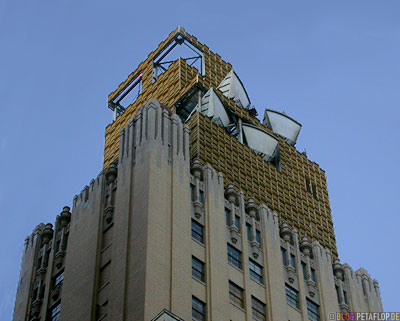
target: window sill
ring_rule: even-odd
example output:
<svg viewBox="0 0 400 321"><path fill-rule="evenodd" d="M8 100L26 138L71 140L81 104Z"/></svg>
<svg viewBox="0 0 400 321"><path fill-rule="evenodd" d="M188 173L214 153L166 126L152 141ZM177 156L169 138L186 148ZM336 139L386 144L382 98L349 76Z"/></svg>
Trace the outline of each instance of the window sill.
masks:
<svg viewBox="0 0 400 321"><path fill-rule="evenodd" d="M200 242L200 241L197 240L192 237L192 240L198 244L205 248L205 244Z"/></svg>
<svg viewBox="0 0 400 321"><path fill-rule="evenodd" d="M300 313L302 313L302 312L299 308L295 307L288 303L286 304L295 310Z"/></svg>
<svg viewBox="0 0 400 321"><path fill-rule="evenodd" d="M261 283L250 276L250 279L256 283L257 284L263 287L264 289L265 287L266 286L262 283Z"/></svg>
<svg viewBox="0 0 400 321"><path fill-rule="evenodd" d="M243 270L237 267L229 262L228 263L228 264L240 272L243 273Z"/></svg>
<svg viewBox="0 0 400 321"><path fill-rule="evenodd" d="M192 279L193 279L204 286L206 286L206 283L205 282L198 279L193 276L192 275Z"/></svg>
<svg viewBox="0 0 400 321"><path fill-rule="evenodd" d="M246 313L245 309L239 306L232 302L229 303L232 305L243 312Z"/></svg>

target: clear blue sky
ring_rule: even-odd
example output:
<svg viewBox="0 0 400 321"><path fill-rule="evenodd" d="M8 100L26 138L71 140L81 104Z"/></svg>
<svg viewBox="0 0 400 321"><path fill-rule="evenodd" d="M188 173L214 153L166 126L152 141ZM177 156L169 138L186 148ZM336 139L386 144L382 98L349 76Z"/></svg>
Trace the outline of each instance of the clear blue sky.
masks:
<svg viewBox="0 0 400 321"><path fill-rule="evenodd" d="M0 320L11 320L24 239L39 222L52 223L64 205L71 205L72 198L101 170L105 128L112 116L106 105L107 95L179 24L232 64L246 87L252 102L262 115L265 107L283 110L304 125L297 146L299 150L307 149L308 156L326 171L340 258L355 268L364 267L379 281L385 311L399 311L400 263L398 244L399 208L399 146L400 4L399 0L371 1L170 1L21 1L1 0L0 5L0 166L1 170L0 197L1 232L0 241Z"/></svg>

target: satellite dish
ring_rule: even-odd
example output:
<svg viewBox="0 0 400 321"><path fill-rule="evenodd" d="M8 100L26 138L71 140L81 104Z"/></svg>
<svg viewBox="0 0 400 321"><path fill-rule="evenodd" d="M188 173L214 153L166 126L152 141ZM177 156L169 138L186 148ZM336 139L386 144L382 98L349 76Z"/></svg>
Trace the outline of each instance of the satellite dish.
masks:
<svg viewBox="0 0 400 321"><path fill-rule="evenodd" d="M247 109L250 105L250 100L244 87L238 76L236 74L232 69L227 75L218 87L218 88L225 96L234 100L236 104Z"/></svg>
<svg viewBox="0 0 400 321"><path fill-rule="evenodd" d="M278 140L270 134L262 129L250 124L245 124L245 122L242 126L244 135L247 141L249 147L265 155L265 159L268 161L272 160L276 154L276 151L278 147Z"/></svg>
<svg viewBox="0 0 400 321"><path fill-rule="evenodd" d="M220 99L213 88L210 88L202 98L201 101L200 108L197 104L196 109L201 113L211 118L215 122L225 127L229 126L230 120L226 111Z"/></svg>
<svg viewBox="0 0 400 321"><path fill-rule="evenodd" d="M296 142L301 129L302 125L296 121L285 114L275 111L266 108L264 116L263 125L270 127L274 133L278 134L286 139L289 144L294 145Z"/></svg>

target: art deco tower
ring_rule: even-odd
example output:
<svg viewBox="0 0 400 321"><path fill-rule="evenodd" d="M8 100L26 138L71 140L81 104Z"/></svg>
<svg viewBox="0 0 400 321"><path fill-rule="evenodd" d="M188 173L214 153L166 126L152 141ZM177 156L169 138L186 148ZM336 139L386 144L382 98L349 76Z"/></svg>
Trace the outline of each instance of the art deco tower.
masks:
<svg viewBox="0 0 400 321"><path fill-rule="evenodd" d="M328 320L329 313L352 311L382 311L378 283L363 269L353 271L349 265L339 263L324 170L294 148L302 125L282 112L266 109L261 123L242 83L230 64L181 28L176 28L108 98L108 105L114 114L113 121L106 129L103 171L73 199L72 214L69 207L64 207L54 226L40 224L26 240L13 320L113 320L212 320L216 321L265 320ZM174 52L183 47L189 55L174 56Z"/></svg>

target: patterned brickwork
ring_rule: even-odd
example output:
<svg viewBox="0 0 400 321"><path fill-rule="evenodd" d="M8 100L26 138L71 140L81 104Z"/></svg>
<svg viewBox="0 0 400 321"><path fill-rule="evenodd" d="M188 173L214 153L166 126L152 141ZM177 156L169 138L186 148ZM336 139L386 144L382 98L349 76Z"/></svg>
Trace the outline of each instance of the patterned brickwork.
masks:
<svg viewBox="0 0 400 321"><path fill-rule="evenodd" d="M191 158L198 158L204 163L209 163L217 170L223 173L227 183L232 182L259 202L267 204L270 208L277 211L281 221L286 221L299 231L300 235L308 235L319 241L323 246L331 249L333 256L337 256L336 244L326 182L325 172L315 163L310 161L304 154L298 152L296 148L286 143L278 135L280 156L281 171L278 171L275 165L266 161L247 146L241 144L223 128L215 124L208 118L196 112L189 120ZM109 101L119 94L134 76L142 72L142 92L134 102L111 124L106 129L104 167L108 167L110 163L118 158L119 140L119 132L126 124L149 99L154 98L173 110L177 101L194 87L206 90L212 87L216 88L232 68L230 64L223 61L220 56L210 51L208 47L198 42L196 38L188 34L181 28L177 28L148 57L109 97ZM203 52L204 57L205 75L200 75L197 69L190 67L182 58L176 61L153 83L153 59L179 32L194 46ZM246 110L236 105L234 101L225 97L220 91L216 90L223 103L235 115L271 133L270 129L264 126ZM316 186L316 197L306 187L306 178Z"/></svg>
<svg viewBox="0 0 400 321"><path fill-rule="evenodd" d="M198 158L204 163L210 163L218 171L224 173L226 184L232 182L241 189L249 196L255 197L258 202L264 203L272 209L277 211L281 221L286 221L299 231L300 236L306 234L321 242L326 247L332 250L333 255L337 256L336 244L326 182L325 172L315 163L308 160L306 156L280 139L280 149L281 171L277 170L276 166L266 161L259 155L255 153L247 146L240 144L236 138L227 133L225 129L215 124L207 117L196 112L187 123L190 127L190 136L191 158ZM305 183L307 177L317 188L317 197L315 198L312 193L307 191Z"/></svg>

